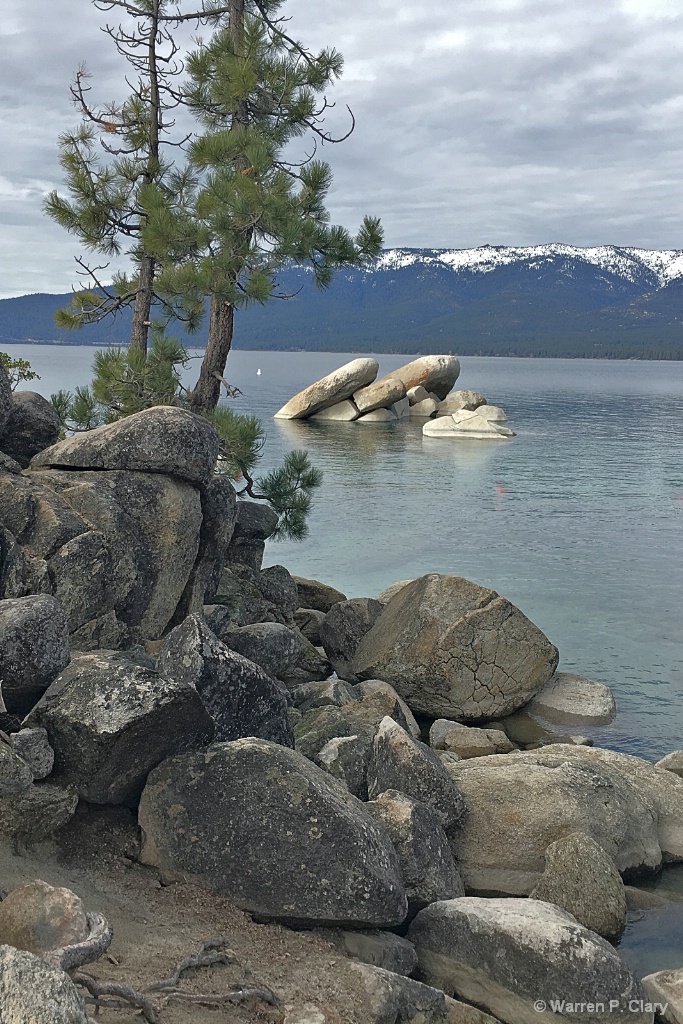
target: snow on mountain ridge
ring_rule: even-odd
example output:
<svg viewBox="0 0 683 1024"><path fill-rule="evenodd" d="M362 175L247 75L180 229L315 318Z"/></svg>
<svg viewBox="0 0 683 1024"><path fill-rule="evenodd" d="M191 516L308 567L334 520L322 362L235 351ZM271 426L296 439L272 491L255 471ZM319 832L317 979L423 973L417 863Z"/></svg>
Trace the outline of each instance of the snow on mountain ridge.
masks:
<svg viewBox="0 0 683 1024"><path fill-rule="evenodd" d="M633 282L640 280L644 273L654 275L660 288L683 275L683 250L653 250L605 245L590 247L581 247L558 243L521 247L487 245L468 249L428 249L422 250L399 248L384 251L375 264L375 270L394 270L418 264L444 266L456 272L465 269L478 273L488 273L502 266L524 261L537 260L542 261L559 257L584 261L610 273Z"/></svg>

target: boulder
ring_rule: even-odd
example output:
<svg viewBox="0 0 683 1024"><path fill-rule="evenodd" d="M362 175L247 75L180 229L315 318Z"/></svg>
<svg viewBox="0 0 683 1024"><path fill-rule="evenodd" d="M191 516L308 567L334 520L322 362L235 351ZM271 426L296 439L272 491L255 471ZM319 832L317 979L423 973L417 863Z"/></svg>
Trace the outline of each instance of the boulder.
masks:
<svg viewBox="0 0 683 1024"><path fill-rule="evenodd" d="M363 963L402 975L406 977L410 976L417 966L417 956L411 942L406 939L391 932L372 930L370 931L340 931L328 933L324 936L335 945L346 955Z"/></svg>
<svg viewBox="0 0 683 1024"><path fill-rule="evenodd" d="M40 780L46 777L51 773L54 763L54 752L49 743L47 732L43 727L23 728L10 735L10 743L13 750L29 767L34 781Z"/></svg>
<svg viewBox="0 0 683 1024"><path fill-rule="evenodd" d="M450 415L463 409L468 410L473 410L478 408L487 404L485 397L479 393L471 390L460 390L451 392L445 400L439 405L438 415Z"/></svg>
<svg viewBox="0 0 683 1024"><path fill-rule="evenodd" d="M370 598L356 598L336 603L330 610L320 628L321 643L332 666L338 676L352 683L359 681L351 669L351 664L360 640L372 627L384 610L384 606L380 602Z"/></svg>
<svg viewBox="0 0 683 1024"><path fill-rule="evenodd" d="M397 377L387 377L379 381L369 385L355 392L353 396L353 400L360 414L366 414L374 410L382 408L388 408L406 397L406 389L404 383Z"/></svg>
<svg viewBox="0 0 683 1024"><path fill-rule="evenodd" d="M379 678L390 682L415 713L460 720L503 717L525 704L551 679L558 662L558 650L522 612L495 592L457 576L428 574L401 588L359 643L350 668L360 679Z"/></svg>
<svg viewBox="0 0 683 1024"><path fill-rule="evenodd" d="M364 801L368 800L367 772L372 750L372 737L366 730L354 734L332 738L320 748L314 756L315 763L335 778L354 796Z"/></svg>
<svg viewBox="0 0 683 1024"><path fill-rule="evenodd" d="M155 406L89 431L74 435L41 452L33 459L32 467L56 467L83 470L124 470L168 475L201 487L211 482L218 456L219 440L217 432L208 420L181 409L169 406Z"/></svg>
<svg viewBox="0 0 683 1024"><path fill-rule="evenodd" d="M101 533L91 530L70 540L55 552L48 562L48 572L54 595L61 604L67 617L69 632L74 632L87 623L109 612L114 602L114 588L112 582L112 562L109 547Z"/></svg>
<svg viewBox="0 0 683 1024"><path fill-rule="evenodd" d="M0 798L0 833L5 841L10 841L19 847L43 841L55 832L73 817L78 801L78 793L75 787L55 785L51 782L41 782L32 785L18 795Z"/></svg>
<svg viewBox="0 0 683 1024"><path fill-rule="evenodd" d="M29 391L20 391L13 394L10 406L9 415L0 439L0 447L4 453L14 460L23 468L28 467L32 458L57 440L60 430L60 421L50 402L37 393Z"/></svg>
<svg viewBox="0 0 683 1024"><path fill-rule="evenodd" d="M292 576L284 566L278 565L273 565L262 570L257 576L257 585L266 603L269 612L275 615L277 621L282 621L285 625L294 626L294 615L298 607L298 597L297 586Z"/></svg>
<svg viewBox="0 0 683 1024"><path fill-rule="evenodd" d="M119 621L114 611L110 611L87 622L70 634L70 646L72 651L88 652L98 650L124 650L143 643L144 639L139 627L129 627Z"/></svg>
<svg viewBox="0 0 683 1024"><path fill-rule="evenodd" d="M672 772L683 779L683 751L674 751L658 761L655 765L656 768L666 770Z"/></svg>
<svg viewBox="0 0 683 1024"><path fill-rule="evenodd" d="M324 649L316 647L301 635L301 652L294 664L287 668L280 677L289 688L293 688L307 682L326 680L332 672L332 667L325 654Z"/></svg>
<svg viewBox="0 0 683 1024"><path fill-rule="evenodd" d="M407 390L406 395L408 397L410 406L417 404L426 400L430 397L428 392L422 385L418 385Z"/></svg>
<svg viewBox="0 0 683 1024"><path fill-rule="evenodd" d="M0 950L0 1018L4 1024L81 1024L88 1024L88 1019L83 1001L72 979L62 970L48 965L42 958L9 945L1 945Z"/></svg>
<svg viewBox="0 0 683 1024"><path fill-rule="evenodd" d="M435 812L423 802L414 800L397 790L386 790L366 804L366 808L386 829L396 850L408 901L408 915L410 919L420 910L434 901L463 896L465 891L448 843L447 837Z"/></svg>
<svg viewBox="0 0 683 1024"><path fill-rule="evenodd" d="M554 904L572 915L580 924L605 938L612 939L618 937L624 929L626 910L626 899L623 882L610 856L586 833L576 832L550 844L545 853L546 866L543 874L530 894L530 898Z"/></svg>
<svg viewBox="0 0 683 1024"><path fill-rule="evenodd" d="M4 362L0 358L0 441L9 418L12 399L12 393L10 380Z"/></svg>
<svg viewBox="0 0 683 1024"><path fill-rule="evenodd" d="M310 386L293 397L275 414L275 418L286 419L296 419L305 418L319 411L349 398L358 390L374 381L378 370L378 362L374 359L365 357L353 360Z"/></svg>
<svg viewBox="0 0 683 1024"><path fill-rule="evenodd" d="M504 423L508 421L508 417L504 410L500 407L486 404L477 407L476 411L479 416L485 420L496 423Z"/></svg>
<svg viewBox="0 0 683 1024"><path fill-rule="evenodd" d="M370 744L381 723L388 716L402 728L405 724L400 706L390 694L379 692L360 698L355 697L350 703L339 707L330 705L312 708L295 727L296 747L307 757L317 760L318 753L328 741L337 737L356 736Z"/></svg>
<svg viewBox="0 0 683 1024"><path fill-rule="evenodd" d="M480 411L488 407L483 406L475 410L464 410L448 415L438 417L434 420L424 424L422 432L424 436L437 437L460 437L470 439L495 440L508 439L515 436L514 432L497 421L486 418Z"/></svg>
<svg viewBox="0 0 683 1024"><path fill-rule="evenodd" d="M200 532L198 553L187 583L173 617L173 625L179 624L188 614L202 614L204 604L213 601L224 565L229 558L229 549L237 517L237 504L235 490L229 478L221 474L215 474L200 493L202 522Z"/></svg>
<svg viewBox="0 0 683 1024"><path fill-rule="evenodd" d="M421 976L428 983L476 1004L507 1024L555 1024L558 1017L587 1024L608 1024L618 1018L638 1024L653 1024L653 1013L639 1007L645 996L643 988L609 943L580 925L571 915L548 903L530 899L493 899L463 897L431 904L418 914L407 933L418 954Z"/></svg>
<svg viewBox="0 0 683 1024"><path fill-rule="evenodd" d="M352 692L356 697L361 698L381 693L390 698L399 709L394 708L388 712L408 733L413 739L419 739L421 734L420 728L407 704L389 683L376 679L371 679L359 683L354 686Z"/></svg>
<svg viewBox="0 0 683 1024"><path fill-rule="evenodd" d="M683 1024L683 968L671 970L665 970L650 974L642 979L642 984L648 1000L653 1004L656 1011L659 1015L659 1019L667 1024Z"/></svg>
<svg viewBox="0 0 683 1024"><path fill-rule="evenodd" d="M47 560L67 542L93 528L51 485L51 479L45 481L35 474L24 474L20 476L0 475L0 522L8 529L31 556Z"/></svg>
<svg viewBox="0 0 683 1024"><path fill-rule="evenodd" d="M258 574L251 573L243 579L238 574L239 566L234 564L231 569L224 568L220 576L217 588L211 606L204 606L203 612L213 631L218 633L227 628L241 626L265 620L267 614L265 601L253 578Z"/></svg>
<svg viewBox="0 0 683 1024"><path fill-rule="evenodd" d="M465 801L461 792L437 756L429 747L413 739L392 719L387 717L382 720L373 742L373 750L368 770L368 792L371 800L387 790L396 790L425 804L436 812L439 822L449 835L461 824L465 811Z"/></svg>
<svg viewBox="0 0 683 1024"><path fill-rule="evenodd" d="M314 708L335 706L340 708L358 699L352 687L343 680L333 678L326 680L318 681L302 684L291 691L291 697L295 705L305 714Z"/></svg>
<svg viewBox="0 0 683 1024"><path fill-rule="evenodd" d="M294 623L306 639L315 646L321 646L320 635L320 627L326 616L325 612L310 608L301 607L295 612L294 619Z"/></svg>
<svg viewBox="0 0 683 1024"><path fill-rule="evenodd" d="M24 759L14 751L11 745L1 739L0 744L0 797L11 797L26 791L30 788L33 781L33 774L30 767Z"/></svg>
<svg viewBox="0 0 683 1024"><path fill-rule="evenodd" d="M251 737L228 743L217 743L201 753L180 755L169 759L151 773L140 803L139 820L143 835L141 862L159 867L165 875L197 878L250 913L263 917L307 923L338 923L387 928L401 923L408 908L395 853L386 832L374 822L362 803L344 791L335 780L298 753L280 745Z"/></svg>
<svg viewBox="0 0 683 1024"><path fill-rule="evenodd" d="M364 996L364 1004L368 1020L375 1024L449 1024L448 1010L444 993L414 980L381 968L364 964L357 964L353 966L358 976L358 985Z"/></svg>
<svg viewBox="0 0 683 1024"><path fill-rule="evenodd" d="M380 594L378 594L376 599L385 605L404 587L408 584L415 581L411 579L398 581L385 588Z"/></svg>
<svg viewBox="0 0 683 1024"><path fill-rule="evenodd" d="M380 408L364 414L358 418L357 423L362 424L395 423L398 419L397 415L392 409Z"/></svg>
<svg viewBox="0 0 683 1024"><path fill-rule="evenodd" d="M326 408L322 409L310 416L310 419L323 422L350 422L356 420L360 414L358 408L351 399L347 399Z"/></svg>
<svg viewBox="0 0 683 1024"><path fill-rule="evenodd" d="M278 524L278 514L267 504L259 502L242 500L237 502L234 526L225 561L229 565L238 564L247 566L256 572L260 572L267 538L271 536Z"/></svg>
<svg viewBox="0 0 683 1024"><path fill-rule="evenodd" d="M616 704L612 691L605 685L571 673L556 672L544 687L536 694L525 708L526 713L539 714L550 721L562 724L583 723L598 725L610 723L616 715Z"/></svg>
<svg viewBox="0 0 683 1024"><path fill-rule="evenodd" d="M55 598L47 595L35 595L0 601L0 690L8 710L21 715L28 712L69 661L68 626L63 608Z"/></svg>
<svg viewBox="0 0 683 1024"><path fill-rule="evenodd" d="M461 790L469 812L453 841L453 851L468 891L522 895L530 894L545 869L545 851L550 844L576 831L585 832L608 853L621 873L653 872L660 866L662 854L658 836L657 814L651 802L633 786L627 776L598 763L591 763L574 753L590 749L556 745L536 751L494 755L447 763L444 769Z"/></svg>
<svg viewBox="0 0 683 1024"><path fill-rule="evenodd" d="M438 719L431 726L429 736L430 745L433 749L450 751L458 754L461 759L501 753L509 753L514 749L514 745L502 730L470 727L444 719Z"/></svg>
<svg viewBox="0 0 683 1024"><path fill-rule="evenodd" d="M26 725L44 727L55 754L54 780L75 785L81 797L92 803L115 804L133 801L137 798L151 769L170 754L205 745L213 739L213 724L193 686L186 682L167 678L154 670L135 663L126 656L111 651L74 655L71 663L46 692L26 720Z"/></svg>
<svg viewBox="0 0 683 1024"><path fill-rule="evenodd" d="M346 595L330 585L298 576L292 576L297 586L298 600L298 608L311 609L326 613L338 602L347 600Z"/></svg>
<svg viewBox="0 0 683 1024"><path fill-rule="evenodd" d="M52 585L49 578L47 564L44 560L34 558L21 548L10 531L0 527L0 599L15 598L42 593L52 593Z"/></svg>
<svg viewBox="0 0 683 1024"><path fill-rule="evenodd" d="M258 665L230 649L213 634L203 620L197 616L191 616L167 635L162 645L157 663L159 671L167 678L182 686L188 686L196 690L214 723L216 741L233 740L246 736L256 736L294 747L294 738L287 713L287 700L281 687Z"/></svg>
<svg viewBox="0 0 683 1024"><path fill-rule="evenodd" d="M228 628L221 631L219 638L231 650L243 656L263 669L269 676L280 677L295 663L302 651L302 641L300 633L280 623L274 622L263 622L241 627Z"/></svg>
<svg viewBox="0 0 683 1024"><path fill-rule="evenodd" d="M0 944L8 945L37 954L82 942L88 937L90 930L82 900L68 888L56 888L39 879L31 883L10 892L0 904Z"/></svg>
<svg viewBox="0 0 683 1024"><path fill-rule="evenodd" d="M455 356L443 355L427 355L419 358L391 372L388 377L397 378L403 382L406 388L406 392L420 385L428 392L437 396L442 401L451 390L460 373L460 365L458 360Z"/></svg>
<svg viewBox="0 0 683 1024"><path fill-rule="evenodd" d="M432 416L438 411L439 403L432 398L428 397L423 400L411 405L409 413L411 417L420 418L428 418Z"/></svg>
<svg viewBox="0 0 683 1024"><path fill-rule="evenodd" d="M407 396L402 399L392 404L390 408L394 413L397 419L401 420L410 417L410 403Z"/></svg>
<svg viewBox="0 0 683 1024"><path fill-rule="evenodd" d="M120 621L131 627L140 627L145 639L159 639L168 627L189 581L198 555L202 516L200 492L189 483L157 472L117 471L105 472L52 470L32 473L31 478L58 491L71 510L92 525L77 532L94 529L104 538L111 558L110 588L112 607ZM71 565L76 561L77 552L71 554ZM112 426L134 419L130 417Z"/></svg>

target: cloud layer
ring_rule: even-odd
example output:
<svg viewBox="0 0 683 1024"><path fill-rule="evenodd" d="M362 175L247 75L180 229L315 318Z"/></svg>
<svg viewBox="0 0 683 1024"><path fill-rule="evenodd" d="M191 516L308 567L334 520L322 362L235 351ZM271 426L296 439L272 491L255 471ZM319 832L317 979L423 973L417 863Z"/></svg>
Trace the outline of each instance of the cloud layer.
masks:
<svg viewBox="0 0 683 1024"><path fill-rule="evenodd" d="M349 141L323 150L336 176L330 206L333 219L353 228L367 211L381 215L388 245L468 247L486 243L523 245L559 241L580 245L607 243L660 248L683 248L679 214L683 205L683 15L675 0L477 0L465 5L446 0L407 4L397 0L318 0L288 0L292 32L314 47L336 46L346 57L345 74L335 90L331 127L344 131L349 103L358 124ZM0 295L67 290L75 280L73 259L79 244L41 214L41 196L61 182L56 137L78 120L67 91L75 69L84 59L92 69L98 97L104 100L123 95L122 70L111 43L100 30L107 18L84 0L53 0L49 6L5 0L0 36L0 127L5 143L0 154Z"/></svg>

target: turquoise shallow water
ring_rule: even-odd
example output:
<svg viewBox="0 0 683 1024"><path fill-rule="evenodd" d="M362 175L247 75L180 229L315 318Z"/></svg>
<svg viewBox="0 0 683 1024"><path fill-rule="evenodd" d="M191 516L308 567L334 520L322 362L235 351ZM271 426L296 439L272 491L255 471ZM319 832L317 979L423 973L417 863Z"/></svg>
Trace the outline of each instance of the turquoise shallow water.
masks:
<svg viewBox="0 0 683 1024"><path fill-rule="evenodd" d="M653 760L683 746L683 636L680 625L683 582L683 363L463 358L459 387L476 389L506 410L517 436L510 442L452 441L424 438L416 422L398 425L308 424L272 420L273 413L295 393L352 357L337 353L233 352L227 376L243 392L234 408L261 416L269 436L262 468L269 469L291 447L305 447L325 475L305 542L273 544L267 552L266 565L281 562L296 574L323 579L352 596L375 595L390 583L430 572L458 573L497 590L519 606L559 646L562 669L575 671L612 686L620 709L614 724L592 731L596 742ZM667 870L657 884L679 901L671 909L630 922L621 949L639 973L683 965L683 867ZM45 394L89 380L93 349L23 345L10 348L30 360L44 378L36 387ZM399 366L407 358L380 355L381 373ZM188 384L196 378L196 363L187 373Z"/></svg>

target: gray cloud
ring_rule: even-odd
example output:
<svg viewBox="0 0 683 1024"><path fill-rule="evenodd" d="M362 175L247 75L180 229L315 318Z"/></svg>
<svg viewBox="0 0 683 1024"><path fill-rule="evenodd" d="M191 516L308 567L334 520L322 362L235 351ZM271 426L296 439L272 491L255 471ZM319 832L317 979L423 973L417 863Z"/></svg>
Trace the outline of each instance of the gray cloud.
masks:
<svg viewBox="0 0 683 1024"><path fill-rule="evenodd" d="M334 130L345 131L347 102L356 114L357 129L346 143L323 148L336 176L329 203L333 219L353 228L366 211L381 215L389 245L466 247L484 244L530 244L559 240L579 245L605 242L660 248L683 247L678 221L683 199L683 66L680 60L683 16L672 0L474 0L466 5L440 0L408 5L400 0L320 0L288 0L292 31L313 47L333 45L346 55L345 74L335 90L337 105L329 120ZM0 152L0 295L38 290L66 290L74 281L76 242L40 214L41 195L61 183L56 137L77 120L67 90L75 68L85 59L95 74L96 94L103 100L122 95L122 68L100 27L106 18L83 0L53 0L49 6L5 0L0 37L0 130L5 143Z"/></svg>

